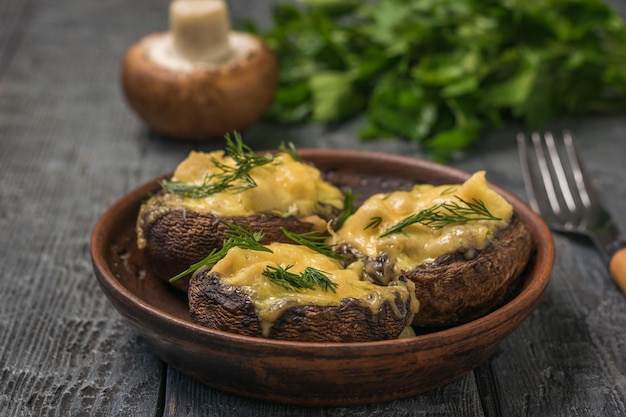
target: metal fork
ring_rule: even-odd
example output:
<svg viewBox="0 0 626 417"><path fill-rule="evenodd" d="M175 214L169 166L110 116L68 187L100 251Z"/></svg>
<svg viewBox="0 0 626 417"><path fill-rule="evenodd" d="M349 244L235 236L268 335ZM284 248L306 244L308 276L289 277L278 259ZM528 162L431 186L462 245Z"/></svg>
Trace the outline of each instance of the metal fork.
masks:
<svg viewBox="0 0 626 417"><path fill-rule="evenodd" d="M619 232L609 213L601 203L580 159L570 132L564 132L560 142L549 132L542 134L532 133L529 138L523 133L518 133L517 140L523 175L530 204L545 220L552 229L558 232L587 235L604 256L611 276L624 293L626 293L626 242L618 238Z"/></svg>

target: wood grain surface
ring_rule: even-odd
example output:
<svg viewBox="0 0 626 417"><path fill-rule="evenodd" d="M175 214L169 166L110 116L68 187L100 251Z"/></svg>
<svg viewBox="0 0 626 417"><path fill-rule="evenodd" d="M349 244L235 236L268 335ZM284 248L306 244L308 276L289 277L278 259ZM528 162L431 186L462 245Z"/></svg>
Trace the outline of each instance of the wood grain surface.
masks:
<svg viewBox="0 0 626 417"><path fill-rule="evenodd" d="M552 281L537 310L477 370L442 388L405 400L364 406L335 408L303 408L254 401L212 390L165 366L112 307L96 283L89 258L89 240L94 223L113 200L142 183L173 169L191 149L212 150L223 144L182 144L149 132L126 106L119 85L120 60L127 48L144 35L167 27L167 1L1 0L0 13L0 416L449 416L626 416L626 299L609 277L602 259L588 242L555 234L557 257ZM626 165L626 114L558 120L549 127L556 132L567 127L573 134L595 183L620 228L626 232ZM357 141L358 119L332 131L313 126L287 128L260 124L243 133L247 143L258 150L276 147L282 140L291 140L299 147L358 148L421 156L421 150L401 141ZM488 132L482 144L451 164L469 171L486 169L490 180L521 196L525 196L515 142L516 125ZM267 25L269 0L231 0L234 19L253 18ZM613 0L622 15L626 15L623 1Z"/></svg>

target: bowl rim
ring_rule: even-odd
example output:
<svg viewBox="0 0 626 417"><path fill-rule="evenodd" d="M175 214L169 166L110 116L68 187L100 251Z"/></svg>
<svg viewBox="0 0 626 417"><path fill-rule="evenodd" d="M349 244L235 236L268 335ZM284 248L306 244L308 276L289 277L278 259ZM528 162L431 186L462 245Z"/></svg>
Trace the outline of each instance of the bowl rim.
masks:
<svg viewBox="0 0 626 417"><path fill-rule="evenodd" d="M149 190L154 189L161 175L137 187L120 197L105 210L94 226L90 243L90 252L97 279L107 292L121 296L123 302L140 309L143 314L149 316L159 322L185 330L197 337L221 340L225 343L234 344L255 345L266 348L272 348L283 355L293 349L315 351L317 356L322 356L326 353L333 355L342 350L373 352L398 347L418 346L435 342L439 345L446 341L451 344L456 339L466 334L487 332L505 317L513 317L541 297L549 283L555 254L551 232L543 219L523 201L508 191L489 181L490 186L517 208L519 214L531 229L535 249L534 262L532 269L533 280L527 279L514 297L490 313L466 323L444 329L407 338L365 342L296 342L241 335L204 327L166 312L153 305L136 295L119 281L107 263L105 255L107 243L104 238L117 213L122 212L143 199ZM417 166L426 170L447 176L470 177L468 172L420 158L374 151L349 149L306 148L297 150L304 159L326 157L333 159L358 158L384 159L390 161Z"/></svg>

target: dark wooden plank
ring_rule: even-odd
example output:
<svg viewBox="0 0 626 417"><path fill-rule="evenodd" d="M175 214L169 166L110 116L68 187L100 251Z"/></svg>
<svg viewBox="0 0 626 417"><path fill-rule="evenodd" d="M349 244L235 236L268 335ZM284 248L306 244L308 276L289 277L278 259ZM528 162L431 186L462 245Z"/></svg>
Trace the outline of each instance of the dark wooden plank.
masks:
<svg viewBox="0 0 626 417"><path fill-rule="evenodd" d="M479 397L467 394L476 392L475 382L471 373L444 387L425 394L406 399L385 403L345 407L313 408L262 402L238 397L207 388L174 371L168 370L168 390L166 398L164 415L169 417L198 416L235 416L239 417L278 416L303 417L307 416L324 417L334 417L351 415L381 417L430 415L483 416ZM381 390L385 383L381 380Z"/></svg>
<svg viewBox="0 0 626 417"><path fill-rule="evenodd" d="M23 0L6 0L0 3L0 80L8 67L12 59L14 54L20 43L25 29L28 27L28 23L36 0L29 1Z"/></svg>
<svg viewBox="0 0 626 417"><path fill-rule="evenodd" d="M98 36L91 22L105 23L101 16L117 16L125 2L91 3L91 7L81 7L84 2L65 1L62 5L42 1L33 12L5 75L0 93L0 236L2 259L0 298L0 414L9 416L36 415L155 415L163 366L105 299L93 276L88 252L89 238L95 220L112 201L143 178L153 175L144 160L146 143L128 140L129 133L139 131L140 127L124 106L118 88L118 57L127 42L112 28Z"/></svg>

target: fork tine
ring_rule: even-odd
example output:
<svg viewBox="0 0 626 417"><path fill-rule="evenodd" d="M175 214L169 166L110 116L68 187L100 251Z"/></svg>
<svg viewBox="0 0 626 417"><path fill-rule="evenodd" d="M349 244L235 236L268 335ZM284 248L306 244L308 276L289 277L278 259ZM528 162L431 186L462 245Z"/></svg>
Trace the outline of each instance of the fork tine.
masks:
<svg viewBox="0 0 626 417"><path fill-rule="evenodd" d="M557 183L564 201L569 211L573 213L576 209L576 203L569 184L569 181L566 175L561 158L557 149L553 135L549 132L544 133L544 139L557 180ZM570 166L572 161L570 156Z"/></svg>
<svg viewBox="0 0 626 417"><path fill-rule="evenodd" d="M531 133L531 138L536 155L536 157L542 179L550 206L553 212L557 215L561 214L562 209L558 199L555 187L548 163L548 158L547 158L542 145L541 137L538 132Z"/></svg>
<svg viewBox="0 0 626 417"><path fill-rule="evenodd" d="M534 186L535 182L530 165L529 156L529 152L526 137L523 133L518 133L517 137L519 157L521 162L522 174L528 199L531 206L536 212L540 212L537 199L535 192L536 187Z"/></svg>
<svg viewBox="0 0 626 417"><path fill-rule="evenodd" d="M527 138L525 134L519 133L517 137L519 154L524 182L529 203L536 212L540 213L545 217L553 212L552 206L549 202L538 161L542 159L545 165L545 157L540 159L531 137ZM548 168L545 166L544 169Z"/></svg>
<svg viewBox="0 0 626 417"><path fill-rule="evenodd" d="M593 191L591 184L586 185L584 178L582 165L571 135L569 131L565 131L563 137L565 147L573 173L573 177L582 203L587 208L591 207ZM591 188L591 194L587 191Z"/></svg>
<svg viewBox="0 0 626 417"><path fill-rule="evenodd" d="M585 227L592 222L597 221L600 211L591 208L601 205L596 193L585 172L584 166L581 162L570 132L564 132L559 141L549 132L542 134L533 131L528 141L525 134L521 133L517 134L518 146L526 190L531 206L556 228L568 231Z"/></svg>

